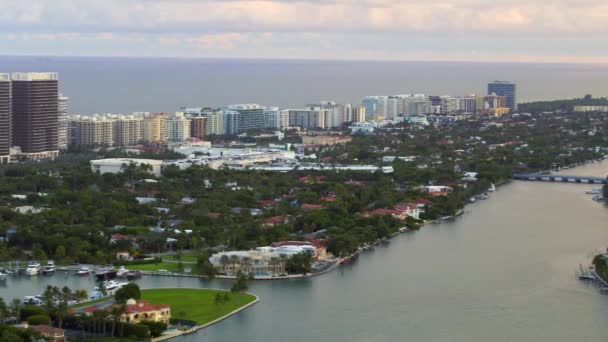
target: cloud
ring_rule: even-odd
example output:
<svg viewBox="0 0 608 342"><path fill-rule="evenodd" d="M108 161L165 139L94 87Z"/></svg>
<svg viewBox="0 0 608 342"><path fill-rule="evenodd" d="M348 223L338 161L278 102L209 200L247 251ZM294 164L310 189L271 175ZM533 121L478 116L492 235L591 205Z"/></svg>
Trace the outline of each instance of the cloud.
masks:
<svg viewBox="0 0 608 342"><path fill-rule="evenodd" d="M485 58L500 60L506 58L566 60L576 58L590 60L605 60L608 48L604 48L605 36L608 32L608 1L604 0L293 0L27 0L0 0L0 53L21 53L28 50L40 54L76 53L85 54L120 52L125 54L207 56L291 58L313 58L452 59Z"/></svg>
<svg viewBox="0 0 608 342"><path fill-rule="evenodd" d="M163 0L0 0L0 30L6 30L85 31L163 33L256 32L405 32L440 33L456 31L467 33L503 33L507 30L518 33L608 33L608 2L591 0L528 0L495 1L465 0L440 0L434 1L412 0L397 1L381 0L233 0L225 1Z"/></svg>

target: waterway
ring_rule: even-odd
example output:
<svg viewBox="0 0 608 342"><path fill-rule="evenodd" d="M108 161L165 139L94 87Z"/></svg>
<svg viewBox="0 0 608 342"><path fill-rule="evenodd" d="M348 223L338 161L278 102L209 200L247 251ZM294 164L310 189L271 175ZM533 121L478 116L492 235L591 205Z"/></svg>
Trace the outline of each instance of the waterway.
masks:
<svg viewBox="0 0 608 342"><path fill-rule="evenodd" d="M492 194L489 200L477 202L467 207L467 213L453 222L427 226L418 232L399 235L387 245L365 253L354 263L319 277L295 280L255 282L249 290L261 297L261 303L214 326L175 341L235 341L266 342L333 341L337 342L380 341L484 342L489 341L605 341L608 336L608 296L601 295L595 286L578 281L576 274L579 264L588 264L593 255L608 246L608 209L583 193L596 185L513 181ZM39 293L46 284L92 289L93 281L59 273L51 277L13 277L0 286L0 296L8 298ZM138 281L142 287L229 287L231 282L180 278L147 277ZM608 172L608 161L565 170L567 174L605 176Z"/></svg>

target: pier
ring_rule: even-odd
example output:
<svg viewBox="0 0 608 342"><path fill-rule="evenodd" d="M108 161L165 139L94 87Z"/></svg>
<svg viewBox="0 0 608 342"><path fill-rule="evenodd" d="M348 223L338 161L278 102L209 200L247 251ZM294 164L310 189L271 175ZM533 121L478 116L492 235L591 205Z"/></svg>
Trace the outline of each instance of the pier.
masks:
<svg viewBox="0 0 608 342"><path fill-rule="evenodd" d="M513 175L513 179L519 180L530 181L556 182L573 183L600 184L608 184L608 178L597 177L577 176L554 174L520 174L518 173Z"/></svg>

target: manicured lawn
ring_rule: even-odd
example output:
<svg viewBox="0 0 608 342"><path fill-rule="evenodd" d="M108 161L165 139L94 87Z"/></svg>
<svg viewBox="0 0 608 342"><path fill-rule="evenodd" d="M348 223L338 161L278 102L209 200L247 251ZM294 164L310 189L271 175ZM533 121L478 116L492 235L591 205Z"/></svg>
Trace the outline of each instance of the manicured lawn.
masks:
<svg viewBox="0 0 608 342"><path fill-rule="evenodd" d="M255 300L253 295L241 293L232 293L228 292L230 298L228 302L217 304L215 302L215 297L217 293L223 294L227 291L200 289L152 289L150 290L142 290L142 299L155 304L166 304L171 306L171 312L172 318L189 320L194 321L199 325L207 323L225 315Z"/></svg>
<svg viewBox="0 0 608 342"><path fill-rule="evenodd" d="M183 253L181 257L181 261L193 262L197 262L198 257L196 253ZM178 260L175 255L169 255L165 256L162 256L162 259L165 260L171 260L178 261Z"/></svg>

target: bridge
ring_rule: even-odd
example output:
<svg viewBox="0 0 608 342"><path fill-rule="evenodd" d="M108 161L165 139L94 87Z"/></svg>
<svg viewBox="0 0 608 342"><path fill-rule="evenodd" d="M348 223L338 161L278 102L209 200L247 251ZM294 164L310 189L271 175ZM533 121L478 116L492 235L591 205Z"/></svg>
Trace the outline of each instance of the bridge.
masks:
<svg viewBox="0 0 608 342"><path fill-rule="evenodd" d="M556 174L520 174L518 173L513 175L513 178L518 180L533 181L558 182L586 183L591 184L608 184L608 178L596 177L576 176Z"/></svg>

